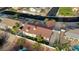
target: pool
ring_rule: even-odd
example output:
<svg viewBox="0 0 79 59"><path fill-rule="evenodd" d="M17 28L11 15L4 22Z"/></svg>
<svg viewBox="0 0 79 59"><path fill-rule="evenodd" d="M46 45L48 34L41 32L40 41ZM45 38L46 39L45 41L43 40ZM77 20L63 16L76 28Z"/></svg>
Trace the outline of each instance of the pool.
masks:
<svg viewBox="0 0 79 59"><path fill-rule="evenodd" d="M79 45L74 45L72 48L73 51L79 51Z"/></svg>
<svg viewBox="0 0 79 59"><path fill-rule="evenodd" d="M24 47L21 49L18 50L20 51L28 51L28 49Z"/></svg>

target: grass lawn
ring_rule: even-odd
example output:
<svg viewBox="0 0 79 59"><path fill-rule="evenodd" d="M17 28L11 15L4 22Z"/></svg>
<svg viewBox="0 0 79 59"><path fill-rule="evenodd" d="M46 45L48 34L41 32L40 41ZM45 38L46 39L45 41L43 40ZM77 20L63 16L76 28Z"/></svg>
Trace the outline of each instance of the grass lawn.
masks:
<svg viewBox="0 0 79 59"><path fill-rule="evenodd" d="M74 16L74 12L73 12L71 7L61 7L60 6L58 15L65 16Z"/></svg>

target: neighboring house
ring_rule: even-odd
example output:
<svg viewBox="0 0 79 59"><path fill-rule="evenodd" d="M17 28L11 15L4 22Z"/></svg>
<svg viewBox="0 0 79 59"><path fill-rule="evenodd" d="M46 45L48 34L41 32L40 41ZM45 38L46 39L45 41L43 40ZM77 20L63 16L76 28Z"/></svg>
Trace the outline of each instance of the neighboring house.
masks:
<svg viewBox="0 0 79 59"><path fill-rule="evenodd" d="M73 29L75 30L71 30L65 33L65 39L67 39L73 42L72 44L79 44L79 29Z"/></svg>
<svg viewBox="0 0 79 59"><path fill-rule="evenodd" d="M49 18L46 22L45 26L46 24L46 28L47 26L49 29L53 29L55 27L56 23L57 22L53 19L49 20Z"/></svg>
<svg viewBox="0 0 79 59"><path fill-rule="evenodd" d="M49 11L50 11L51 7L40 7L42 8L38 7L25 7L27 8L23 7L11 7L18 12L22 13L26 13L34 15L39 15L46 16Z"/></svg>
<svg viewBox="0 0 79 59"><path fill-rule="evenodd" d="M23 33L27 35L32 37L36 37L36 36L40 35L47 41L49 41L51 37L51 36L53 33L53 31L47 28L46 28L32 24L25 24L22 31L23 31Z"/></svg>
<svg viewBox="0 0 79 59"><path fill-rule="evenodd" d="M59 42L63 44L68 42L68 40L64 39L64 37L66 30L62 29L60 31L54 30L53 31L53 35L51 37L49 44L50 46L54 46L53 45L55 41L61 41Z"/></svg>
<svg viewBox="0 0 79 59"><path fill-rule="evenodd" d="M0 23L0 28L4 28L2 29L6 28L4 29L9 28L13 28L11 27L15 26L16 23L20 23L20 21L15 20L7 18L3 18L1 22Z"/></svg>

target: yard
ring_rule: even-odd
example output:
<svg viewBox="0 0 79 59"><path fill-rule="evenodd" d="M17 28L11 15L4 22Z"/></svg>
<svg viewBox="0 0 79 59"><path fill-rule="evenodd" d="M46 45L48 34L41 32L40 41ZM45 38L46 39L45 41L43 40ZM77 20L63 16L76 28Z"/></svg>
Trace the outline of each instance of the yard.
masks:
<svg viewBox="0 0 79 59"><path fill-rule="evenodd" d="M63 7L59 8L59 10L58 15L61 16L74 16L74 12L73 12L71 7Z"/></svg>

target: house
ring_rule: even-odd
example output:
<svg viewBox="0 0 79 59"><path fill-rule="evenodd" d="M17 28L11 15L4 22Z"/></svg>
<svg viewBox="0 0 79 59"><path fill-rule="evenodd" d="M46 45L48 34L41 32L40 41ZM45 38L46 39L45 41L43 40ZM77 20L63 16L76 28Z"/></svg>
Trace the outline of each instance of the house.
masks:
<svg viewBox="0 0 79 59"><path fill-rule="evenodd" d="M42 8L38 7L25 7L27 8L23 7L11 7L18 12L22 13L26 13L34 15L37 15L46 16L49 11L50 11L51 7L40 7Z"/></svg>
<svg viewBox="0 0 79 59"><path fill-rule="evenodd" d="M29 36L34 37L41 35L46 41L49 41L51 37L51 36L53 33L53 31L47 28L36 25L34 24L28 23L26 24L25 24L22 30L24 34L25 34Z"/></svg>
<svg viewBox="0 0 79 59"><path fill-rule="evenodd" d="M74 30L70 30L65 33L65 39L66 39L70 40L72 45L79 44L79 29L72 29Z"/></svg>
<svg viewBox="0 0 79 59"><path fill-rule="evenodd" d="M78 41L79 37L79 29L72 29L74 30L70 30L64 34L72 40L73 39L77 39Z"/></svg>
<svg viewBox="0 0 79 59"><path fill-rule="evenodd" d="M7 18L2 18L1 22L0 23L0 28L6 29L7 28L13 28L11 27L15 26L16 23L20 23L20 21L15 20Z"/></svg>
<svg viewBox="0 0 79 59"><path fill-rule="evenodd" d="M53 19L49 20L47 20L45 26L46 24L46 27L50 28L48 29L53 29L55 27L56 21Z"/></svg>

